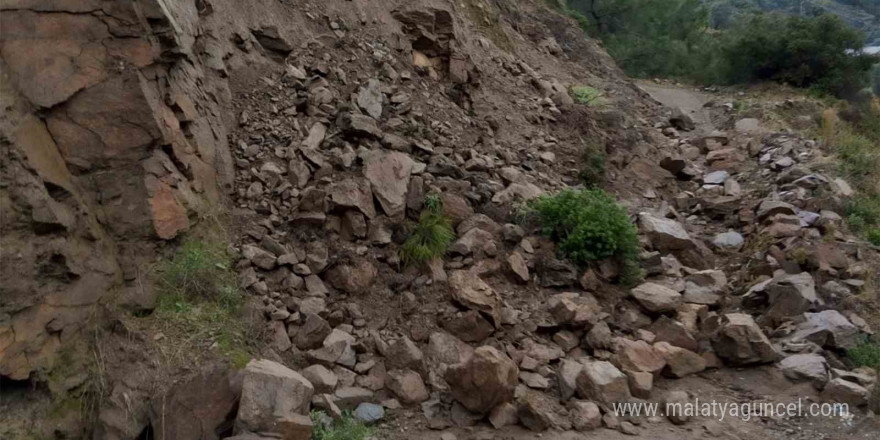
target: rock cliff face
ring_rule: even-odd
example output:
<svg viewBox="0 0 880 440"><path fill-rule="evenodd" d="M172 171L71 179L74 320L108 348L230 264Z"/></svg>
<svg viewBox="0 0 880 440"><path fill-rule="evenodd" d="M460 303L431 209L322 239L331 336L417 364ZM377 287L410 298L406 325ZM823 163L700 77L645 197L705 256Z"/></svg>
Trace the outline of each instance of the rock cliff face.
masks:
<svg viewBox="0 0 880 440"><path fill-rule="evenodd" d="M2 240L3 256L0 313L0 374L18 380L51 367L59 347L81 329L96 305L116 295L135 307L151 300L145 264L153 257L154 239L172 240L218 204L225 189L229 189L231 165L221 107L227 96L222 59L204 48L208 38L201 34L200 17L207 12L194 2L94 1L6 1L0 13L4 115L2 121Z"/></svg>

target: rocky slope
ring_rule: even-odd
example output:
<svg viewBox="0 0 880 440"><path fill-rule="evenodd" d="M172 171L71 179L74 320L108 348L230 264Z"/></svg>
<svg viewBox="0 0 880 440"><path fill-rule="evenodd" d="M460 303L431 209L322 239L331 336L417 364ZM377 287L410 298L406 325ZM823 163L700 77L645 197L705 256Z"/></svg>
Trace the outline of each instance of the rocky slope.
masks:
<svg viewBox="0 0 880 440"><path fill-rule="evenodd" d="M5 401L5 436L53 432L75 439L83 425L74 417L47 417L42 401L87 383L68 360L77 342L100 332L101 343L84 351L96 359L103 387L89 424L95 438L310 438L313 407L337 417L344 409L379 425L378 438L532 438L531 432L553 431L555 438L642 433L650 438L695 437L687 422L614 417L609 405L618 401L687 399L711 389L729 393L734 367L757 366L767 390L790 380L810 398L851 403L860 430L874 375L851 367L841 355L875 324L877 308L856 296L871 293L877 251L847 235L838 213L850 191L846 183L810 166L823 153L814 141L731 117L727 106L713 106L704 119L680 110L671 116L621 73L600 47L570 22L536 1L321 1L67 2L32 0L2 5L3 143L3 301L0 305L0 376L16 396ZM266 344L241 372L213 363L168 367L157 354L156 342L168 337L138 321L156 306L151 267L162 253L215 217L227 219L237 271ZM628 207L640 230L647 280L632 290L619 285L613 261L581 269L557 257L553 243L514 217L518 203L577 184L586 145L605 149L608 187ZM398 253L408 222L418 217L427 195L439 196L458 236L446 256L423 267L402 264ZM745 424L704 425L711 431L734 430L743 438L765 438L787 422L774 419L766 429ZM574 104L567 89L576 84L602 90L604 106ZM804 435L826 435L841 429L836 418Z"/></svg>

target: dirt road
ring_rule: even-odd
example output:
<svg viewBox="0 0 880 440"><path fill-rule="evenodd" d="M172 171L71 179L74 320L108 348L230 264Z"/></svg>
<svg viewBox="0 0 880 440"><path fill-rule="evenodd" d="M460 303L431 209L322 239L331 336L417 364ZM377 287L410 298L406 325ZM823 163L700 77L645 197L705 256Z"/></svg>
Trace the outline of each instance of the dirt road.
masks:
<svg viewBox="0 0 880 440"><path fill-rule="evenodd" d="M636 84L645 91L653 98L665 106L671 108L681 108L686 114L690 115L697 125L697 129L689 133L683 133L686 137L697 136L709 133L715 129L712 123L708 109L703 106L712 99L710 95L688 88L642 81Z"/></svg>

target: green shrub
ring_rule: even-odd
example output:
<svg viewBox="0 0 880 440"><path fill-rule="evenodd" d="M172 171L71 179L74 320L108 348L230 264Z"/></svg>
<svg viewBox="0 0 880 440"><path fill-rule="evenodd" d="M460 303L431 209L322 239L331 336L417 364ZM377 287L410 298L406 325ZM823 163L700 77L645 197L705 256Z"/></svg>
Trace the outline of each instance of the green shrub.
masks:
<svg viewBox="0 0 880 440"><path fill-rule="evenodd" d="M866 233L867 238L870 243L876 246L880 246L880 228L870 228Z"/></svg>
<svg viewBox="0 0 880 440"><path fill-rule="evenodd" d="M582 157L583 161L583 166L579 175L582 182L588 187L593 187L601 185L605 179L605 154L599 147L593 144L589 144L585 149Z"/></svg>
<svg viewBox="0 0 880 440"><path fill-rule="evenodd" d="M311 440L363 440L372 434L372 430L356 419L348 412L344 413L342 418L333 422L332 425L325 425L326 416L319 411L313 411L309 414L313 422L314 428Z"/></svg>
<svg viewBox="0 0 880 440"><path fill-rule="evenodd" d="M577 103L593 107L601 106L606 104L603 93L599 90L595 88L587 86L571 86L570 91L573 98Z"/></svg>
<svg viewBox="0 0 880 440"><path fill-rule="evenodd" d="M880 343L873 341L868 337L865 337L856 347L852 348L847 351L847 355L854 364L858 367L868 367L877 369L880 368Z"/></svg>
<svg viewBox="0 0 880 440"><path fill-rule="evenodd" d="M406 264L422 263L444 255L449 245L455 237L451 220L443 212L442 199L436 196L428 196L425 200L425 208L421 214L418 222L414 225L400 252L401 260Z"/></svg>
<svg viewBox="0 0 880 440"><path fill-rule="evenodd" d="M625 209L615 203L615 199L598 188L588 190L565 190L553 196L542 196L528 204L528 208L540 217L543 233L558 243L561 253L579 265L585 265L592 261L615 257L621 262L624 268L622 281L627 284L637 281L641 276L638 263L639 243L636 228L630 219Z"/></svg>

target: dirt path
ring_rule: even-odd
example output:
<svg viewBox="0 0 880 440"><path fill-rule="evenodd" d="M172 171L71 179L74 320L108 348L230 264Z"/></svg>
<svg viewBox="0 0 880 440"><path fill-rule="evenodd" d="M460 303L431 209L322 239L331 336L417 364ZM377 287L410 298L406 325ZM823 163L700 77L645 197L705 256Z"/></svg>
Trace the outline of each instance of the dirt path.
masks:
<svg viewBox="0 0 880 440"><path fill-rule="evenodd" d="M669 85L659 84L651 82L637 82L638 86L648 93L651 97L670 109L680 108L687 114L691 116L697 125L697 129L687 134L686 137L697 136L710 133L716 128L712 123L708 109L703 106L712 99L710 95L688 88Z"/></svg>

